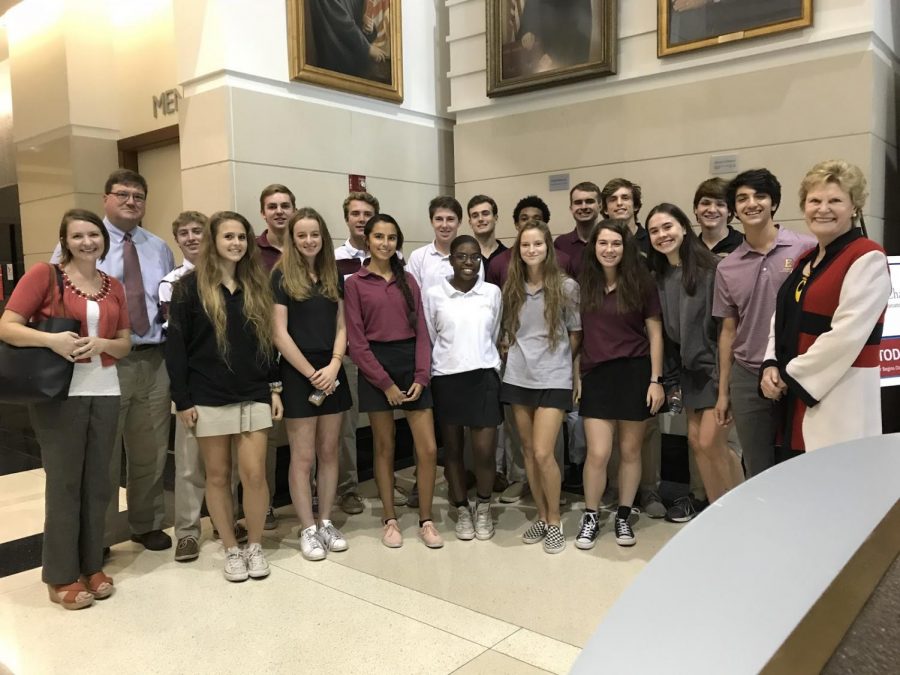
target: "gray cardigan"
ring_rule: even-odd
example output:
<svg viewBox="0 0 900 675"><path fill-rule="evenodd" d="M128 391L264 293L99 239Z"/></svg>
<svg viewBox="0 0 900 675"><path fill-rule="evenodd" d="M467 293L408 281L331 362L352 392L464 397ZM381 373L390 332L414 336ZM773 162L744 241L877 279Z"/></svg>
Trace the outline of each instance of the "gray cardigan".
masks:
<svg viewBox="0 0 900 675"><path fill-rule="evenodd" d="M714 380L718 380L717 345L718 328L716 319L712 315L712 308L715 277L714 270L709 270L700 275L694 295L687 295L682 283L682 271L680 267L670 269L657 280L662 310L663 324L667 339L665 380L677 381L677 373L682 369L702 373Z"/></svg>

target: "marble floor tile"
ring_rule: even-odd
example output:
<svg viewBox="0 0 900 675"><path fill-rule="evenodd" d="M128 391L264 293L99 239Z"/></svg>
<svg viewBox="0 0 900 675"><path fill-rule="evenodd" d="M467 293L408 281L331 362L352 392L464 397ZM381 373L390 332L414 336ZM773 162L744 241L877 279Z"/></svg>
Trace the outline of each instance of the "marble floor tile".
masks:
<svg viewBox="0 0 900 675"><path fill-rule="evenodd" d="M430 551L417 540L417 514L406 508L398 509L399 522L404 535L404 546L392 551L380 544L380 506L376 498L368 498L365 513L347 518L342 514L334 520L349 539L350 551L331 558L339 564L472 610L506 623L521 626L567 643L583 646L609 607L658 550L678 531L677 525L641 517L635 525L638 545L628 548L616 546L609 521L605 521L597 546L589 552L574 548L574 539L580 520L580 509L564 511L563 522L568 546L562 554L546 555L540 545L522 545L521 533L536 513L531 502L493 506L496 534L490 541L458 541L454 534L455 521L449 517L446 501L440 496L435 501L435 523L446 541L444 549Z"/></svg>
<svg viewBox="0 0 900 675"><path fill-rule="evenodd" d="M501 621L448 601L373 576L344 565L341 561L344 554L331 554L327 560L315 562L307 561L298 553L283 559L278 558L275 564L306 578L409 617L486 647L491 647L518 630L518 626Z"/></svg>
<svg viewBox="0 0 900 675"><path fill-rule="evenodd" d="M496 651L488 650L455 671L453 675L538 675L551 672L534 666Z"/></svg>
<svg viewBox="0 0 900 675"><path fill-rule="evenodd" d="M44 586L36 582L0 595L0 661L15 673L123 673L213 673L249 671L272 673L329 672L352 673L450 673L485 651L482 646L287 571L275 564L269 579L233 584L224 580L220 571L225 556L217 542L205 541L199 561L188 564L174 563L171 551L152 553L130 544L118 545L107 570L116 580L116 594L86 610L70 613L49 602ZM342 647L343 639L327 640L328 635L353 636L352 649Z"/></svg>
<svg viewBox="0 0 900 675"><path fill-rule="evenodd" d="M35 584L39 584L41 579L41 568L39 567L22 572L2 577L0 577L0 594L11 592Z"/></svg>
<svg viewBox="0 0 900 675"><path fill-rule="evenodd" d="M574 646L525 629L522 629L495 646L494 650L518 660L553 673L567 673L580 653L580 649Z"/></svg>
<svg viewBox="0 0 900 675"><path fill-rule="evenodd" d="M0 509L13 505L24 500L43 499L45 474L42 469L35 469L0 476Z"/></svg>

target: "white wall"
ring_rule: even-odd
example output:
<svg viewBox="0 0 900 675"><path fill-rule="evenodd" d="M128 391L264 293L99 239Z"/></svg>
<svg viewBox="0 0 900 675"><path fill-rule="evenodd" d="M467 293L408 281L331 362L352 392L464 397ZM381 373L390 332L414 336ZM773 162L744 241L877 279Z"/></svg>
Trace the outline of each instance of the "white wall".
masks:
<svg viewBox="0 0 900 675"><path fill-rule="evenodd" d="M409 249L431 238L425 207L431 196L453 190L452 117L446 113L449 91L443 75L448 68L446 47L434 48L436 37L446 33L446 11L439 2L403 2L403 44L404 102L399 105L288 80L286 5L283 0L263 0L247 3L218 0L196 0L174 5L178 79L184 87L185 101L181 125L184 198L186 207L212 210L215 200L207 186L219 184L215 197L232 199L232 206L254 217L259 228L258 199L259 190L270 182L284 183L294 190L300 202L316 207L325 216L335 237L345 236L340 205L348 190L347 173L366 174L369 188L404 226Z"/></svg>

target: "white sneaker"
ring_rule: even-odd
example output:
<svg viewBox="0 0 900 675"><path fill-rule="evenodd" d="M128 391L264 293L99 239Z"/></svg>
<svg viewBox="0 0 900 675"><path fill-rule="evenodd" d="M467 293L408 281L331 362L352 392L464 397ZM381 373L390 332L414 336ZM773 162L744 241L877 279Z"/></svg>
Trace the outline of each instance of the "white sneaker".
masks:
<svg viewBox="0 0 900 675"><path fill-rule="evenodd" d="M249 544L244 553L249 576L255 579L264 578L270 574L270 568L259 543Z"/></svg>
<svg viewBox="0 0 900 675"><path fill-rule="evenodd" d="M317 535L316 527L314 525L302 530L300 534L300 544L301 552L304 558L311 561L317 561L326 558L326 550L322 542Z"/></svg>
<svg viewBox="0 0 900 675"><path fill-rule="evenodd" d="M466 541L474 539L476 535L475 527L473 522L472 515L470 508L466 505L457 507L457 512L458 516L455 529L455 533L458 539Z"/></svg>
<svg viewBox="0 0 900 675"><path fill-rule="evenodd" d="M479 502L476 507L475 526L474 524L475 535L478 540L487 540L493 537L495 532L490 507L490 502Z"/></svg>
<svg viewBox="0 0 900 675"><path fill-rule="evenodd" d="M330 552L341 552L348 550L348 544L344 536L333 524L330 520L323 520L318 528L317 535L325 549Z"/></svg>
<svg viewBox="0 0 900 675"><path fill-rule="evenodd" d="M249 575L246 561L239 547L226 548L226 557L224 571L224 575L227 580L234 582L239 582L247 580Z"/></svg>

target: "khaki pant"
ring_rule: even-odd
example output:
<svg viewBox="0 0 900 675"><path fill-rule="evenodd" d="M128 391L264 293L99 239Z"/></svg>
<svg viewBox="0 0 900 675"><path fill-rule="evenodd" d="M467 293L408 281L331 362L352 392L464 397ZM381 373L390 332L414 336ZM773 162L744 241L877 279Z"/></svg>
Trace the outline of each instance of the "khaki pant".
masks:
<svg viewBox="0 0 900 675"><path fill-rule="evenodd" d="M121 403L116 431L116 439L109 467L109 478L112 489L107 516L106 544L115 544L115 525L118 513L118 490L121 471L122 447L126 458L126 485L129 528L133 534L141 534L162 528L165 514L163 486L163 475L168 447L170 424L170 399L169 380L164 361L163 350L161 346L132 352L117 363L121 394Z"/></svg>
<svg viewBox="0 0 900 675"><path fill-rule="evenodd" d="M357 388L358 384L358 366L346 355L343 359L343 365L347 380L346 382L341 382L340 386L349 388L353 401L352 407L344 413L342 421L341 441L339 449L339 468L337 492L338 498L348 493L357 491L359 483L356 440L357 436L357 428L359 417Z"/></svg>

